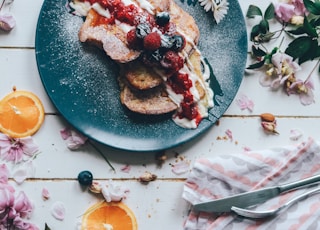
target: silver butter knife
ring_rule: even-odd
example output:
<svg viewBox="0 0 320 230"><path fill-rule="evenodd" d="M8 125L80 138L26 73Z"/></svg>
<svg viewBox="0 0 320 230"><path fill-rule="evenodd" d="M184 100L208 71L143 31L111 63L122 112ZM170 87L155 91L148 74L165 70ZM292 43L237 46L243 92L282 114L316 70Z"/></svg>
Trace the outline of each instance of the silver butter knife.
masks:
<svg viewBox="0 0 320 230"><path fill-rule="evenodd" d="M260 189L258 190L247 192L235 195L220 199L210 201L196 204L193 206L193 210L196 211L213 212L217 213L226 212L230 212L233 206L240 208L244 208L252 206L257 204L262 203L280 194L302 187L320 182L320 174L315 176L311 177L305 179L290 183L282 185Z"/></svg>

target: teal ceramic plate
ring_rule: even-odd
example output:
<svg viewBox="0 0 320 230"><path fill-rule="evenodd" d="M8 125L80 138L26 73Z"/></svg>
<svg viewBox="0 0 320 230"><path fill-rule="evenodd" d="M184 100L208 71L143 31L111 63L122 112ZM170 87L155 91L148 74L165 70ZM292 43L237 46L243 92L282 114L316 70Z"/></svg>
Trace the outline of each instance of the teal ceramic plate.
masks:
<svg viewBox="0 0 320 230"><path fill-rule="evenodd" d="M157 151L175 147L196 137L208 130L224 113L234 98L242 80L246 61L247 45L247 34L243 15L237 0L229 0L229 13L217 26L213 19L212 12L206 13L199 3L190 5L186 2L176 2L195 18L201 33L199 48L203 54L208 60L213 68L215 78L211 78L211 85L215 93L215 106L210 111L210 116L202 121L197 129L190 130L179 127L171 120L171 116L139 116L128 111L121 105L119 98L119 89L117 80L118 66L102 52L96 48L86 44L81 44L78 39L78 31L83 21L81 18L69 14L63 0L45 0L40 13L37 26L35 46L37 64L41 79L46 91L56 108L69 123L80 132L92 139L112 147L124 150L137 151Z"/></svg>

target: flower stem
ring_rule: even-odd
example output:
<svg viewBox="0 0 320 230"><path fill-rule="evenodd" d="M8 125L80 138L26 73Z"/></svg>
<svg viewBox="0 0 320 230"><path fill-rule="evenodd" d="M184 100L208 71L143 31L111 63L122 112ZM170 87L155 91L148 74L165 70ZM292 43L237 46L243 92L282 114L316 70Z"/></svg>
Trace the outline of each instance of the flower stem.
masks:
<svg viewBox="0 0 320 230"><path fill-rule="evenodd" d="M318 59L318 60L314 67L313 68L304 82L304 83L308 82L311 77L313 72L314 72L316 68L319 64L320 63L320 59Z"/></svg>
<svg viewBox="0 0 320 230"><path fill-rule="evenodd" d="M1 4L0 9L1 10L4 5L4 4L6 0L3 0Z"/></svg>
<svg viewBox="0 0 320 230"><path fill-rule="evenodd" d="M93 148L102 156L110 167L115 173L116 170L115 169L107 158L105 155L104 157L104 155L98 147L97 149L97 146L93 143L91 142L93 141L88 141Z"/></svg>

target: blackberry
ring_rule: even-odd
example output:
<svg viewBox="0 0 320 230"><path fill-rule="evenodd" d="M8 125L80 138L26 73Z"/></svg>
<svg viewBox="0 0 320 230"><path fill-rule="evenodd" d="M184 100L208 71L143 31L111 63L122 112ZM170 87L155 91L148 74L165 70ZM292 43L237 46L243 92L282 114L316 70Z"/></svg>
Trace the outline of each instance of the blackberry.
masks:
<svg viewBox="0 0 320 230"><path fill-rule="evenodd" d="M185 40L183 36L179 35L175 35L171 38L173 39L173 44L171 48L172 50L176 51L180 51L184 48L185 44Z"/></svg>
<svg viewBox="0 0 320 230"><path fill-rule="evenodd" d="M163 58L163 54L159 49L157 50L156 50L152 52L145 52L143 56L143 61L146 65L151 66L155 66L159 65L159 63Z"/></svg>
<svg viewBox="0 0 320 230"><path fill-rule="evenodd" d="M136 35L137 37L142 39L148 34L151 32L151 29L149 25L145 23L140 23L142 24L138 24L136 28Z"/></svg>

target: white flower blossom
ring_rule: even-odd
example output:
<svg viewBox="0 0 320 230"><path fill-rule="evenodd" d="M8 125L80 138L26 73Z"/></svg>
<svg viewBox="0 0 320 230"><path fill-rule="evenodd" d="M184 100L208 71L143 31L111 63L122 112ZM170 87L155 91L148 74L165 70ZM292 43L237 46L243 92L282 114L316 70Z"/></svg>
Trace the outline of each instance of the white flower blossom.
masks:
<svg viewBox="0 0 320 230"><path fill-rule="evenodd" d="M217 24L224 18L227 13L229 8L229 4L227 0L199 0L200 5L203 6L204 10L207 12L211 10L212 10L214 18Z"/></svg>

